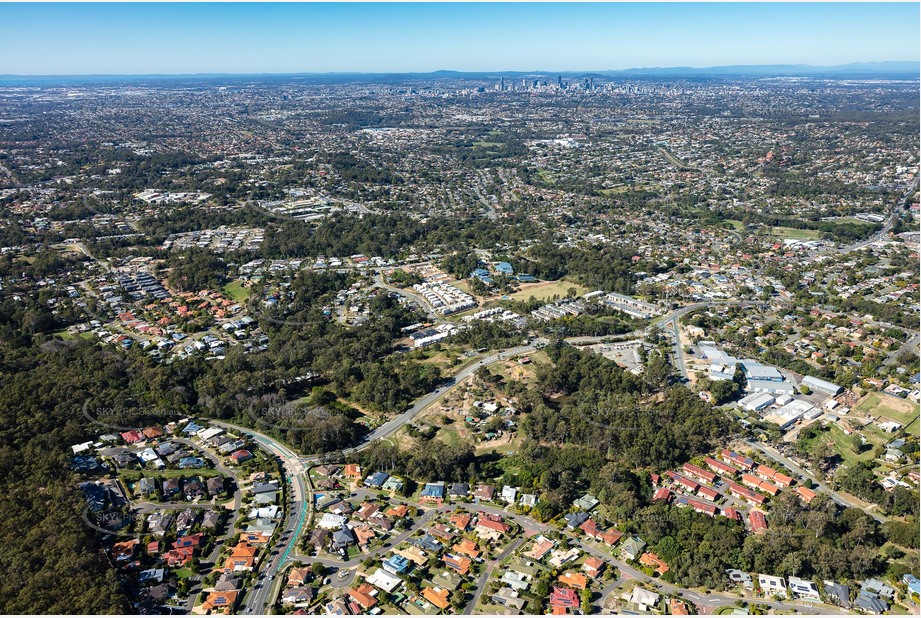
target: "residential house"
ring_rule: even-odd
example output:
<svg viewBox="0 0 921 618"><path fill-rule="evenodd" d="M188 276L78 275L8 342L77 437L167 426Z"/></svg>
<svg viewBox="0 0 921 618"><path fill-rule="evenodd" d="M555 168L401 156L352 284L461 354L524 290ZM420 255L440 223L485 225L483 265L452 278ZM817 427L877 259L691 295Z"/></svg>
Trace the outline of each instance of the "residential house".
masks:
<svg viewBox="0 0 921 618"><path fill-rule="evenodd" d="M476 499L490 501L492 500L495 492L495 487L490 485L484 485L482 484L477 486L472 495Z"/></svg>
<svg viewBox="0 0 921 618"><path fill-rule="evenodd" d="M658 605L659 599L659 595L653 592L644 589L637 585L633 590L632 594L629 601L634 604L644 612Z"/></svg>
<svg viewBox="0 0 921 618"><path fill-rule="evenodd" d="M356 539L352 531L348 528L343 528L333 532L332 545L334 550L345 550L350 545L355 544Z"/></svg>
<svg viewBox="0 0 921 618"><path fill-rule="evenodd" d="M378 512L380 508L377 504L368 502L364 502L354 516L363 521L365 521Z"/></svg>
<svg viewBox="0 0 921 618"><path fill-rule="evenodd" d="M364 484L366 487L370 487L375 489L379 489L383 487L384 483L389 479L389 474L382 472L376 472L365 479Z"/></svg>
<svg viewBox="0 0 921 618"><path fill-rule="evenodd" d="M749 510L748 517L752 532L755 534L761 534L767 532L768 526L766 517L762 512L755 510Z"/></svg>
<svg viewBox="0 0 921 618"><path fill-rule="evenodd" d="M793 576L788 576L788 586L796 598L808 599L817 601L820 600L820 594L817 585L812 581L806 580Z"/></svg>
<svg viewBox="0 0 921 618"><path fill-rule="evenodd" d="M888 610L888 603L875 594L861 590L853 604L853 607L862 609L871 614L882 614Z"/></svg>
<svg viewBox="0 0 921 618"><path fill-rule="evenodd" d="M453 546L452 549L455 553L463 555L473 559L476 559L480 554L477 544L472 540L464 538L458 543Z"/></svg>
<svg viewBox="0 0 921 618"><path fill-rule="evenodd" d="M470 559L460 556L456 556L447 552L442 559L446 566L456 571L461 575L466 575L470 569L471 561Z"/></svg>
<svg viewBox="0 0 921 618"><path fill-rule="evenodd" d="M689 610L686 603L672 597L669 601L669 610L671 615L690 615Z"/></svg>
<svg viewBox="0 0 921 618"><path fill-rule="evenodd" d="M288 588L284 590L281 596L281 603L284 605L292 605L298 607L306 607L311 604L315 596L314 588L307 586L305 587L300 587Z"/></svg>
<svg viewBox="0 0 921 618"><path fill-rule="evenodd" d="M535 540L534 546L529 551L525 553L525 556L540 561L552 550L555 545L555 542L539 535Z"/></svg>
<svg viewBox="0 0 921 618"><path fill-rule="evenodd" d="M428 556L421 550L417 547L411 546L407 548L398 550L394 550L394 554L401 556L419 566L425 565L428 560Z"/></svg>
<svg viewBox="0 0 921 618"><path fill-rule="evenodd" d="M249 450L245 449L241 449L232 453L229 457L234 463L238 465L250 460L254 458L254 456Z"/></svg>
<svg viewBox="0 0 921 618"><path fill-rule="evenodd" d="M437 588L432 588L427 586L423 588L422 596L440 610L447 610L450 606L449 598L450 596L450 591L445 589Z"/></svg>
<svg viewBox="0 0 921 618"><path fill-rule="evenodd" d="M578 528L589 519L589 514L585 511L576 511L578 512L569 513L564 516L567 528L574 530Z"/></svg>
<svg viewBox="0 0 921 618"><path fill-rule="evenodd" d="M830 580L823 580L825 595L829 601L844 608L850 608L850 592L847 586Z"/></svg>
<svg viewBox="0 0 921 618"><path fill-rule="evenodd" d="M420 500L423 502L433 502L439 504L443 501L445 494L445 484L442 480L441 482L427 483L420 494Z"/></svg>
<svg viewBox="0 0 921 618"><path fill-rule="evenodd" d="M532 577L528 574L517 571L510 568L503 575L500 581L518 592L526 591L530 585Z"/></svg>
<svg viewBox="0 0 921 618"><path fill-rule="evenodd" d="M599 558L592 556L587 557L582 566L582 569L588 577L594 578L598 578L606 567L606 563Z"/></svg>
<svg viewBox="0 0 921 618"><path fill-rule="evenodd" d="M377 590L372 586L366 583L365 583L355 588L349 589L348 594L363 610L369 610L375 607L378 602L375 597L377 594Z"/></svg>
<svg viewBox="0 0 921 618"><path fill-rule="evenodd" d="M394 476L390 476L387 480L382 486L382 489L386 491L398 492L402 490L404 484L402 480Z"/></svg>
<svg viewBox="0 0 921 618"><path fill-rule="evenodd" d="M492 596L491 599L495 604L515 610L520 611L524 608L526 601L520 597L518 592L509 587L503 587Z"/></svg>
<svg viewBox="0 0 921 618"><path fill-rule="evenodd" d="M389 517L393 517L399 519L403 518L407 516L409 511L409 507L404 504L399 504L390 508L384 513Z"/></svg>
<svg viewBox="0 0 921 618"><path fill-rule="evenodd" d="M552 607L560 607L569 609L579 607L580 604L578 596L574 590L570 589L553 586L550 593L549 605Z"/></svg>
<svg viewBox="0 0 921 618"><path fill-rule="evenodd" d="M581 552L578 548L573 547L566 550L553 550L551 553L551 557L548 562L552 566L558 569L567 564L578 559Z"/></svg>
<svg viewBox="0 0 921 618"><path fill-rule="evenodd" d="M872 578L871 579L867 579L861 582L861 590L867 592L877 594L885 598L893 599L895 595L895 589L878 579Z"/></svg>
<svg viewBox="0 0 921 618"><path fill-rule="evenodd" d="M778 595L784 598L787 598L787 587L783 578L762 574L758 574L758 585L760 589L766 596L771 595Z"/></svg>
<svg viewBox="0 0 921 618"><path fill-rule="evenodd" d="M474 530L479 538L497 541L510 530L510 526L502 521L500 517L491 515L481 512L478 516L476 525Z"/></svg>
<svg viewBox="0 0 921 618"><path fill-rule="evenodd" d="M232 573L247 570L252 570L256 562L256 556L259 550L255 547L244 542L240 542L233 548L230 556L225 562L224 569Z"/></svg>
<svg viewBox="0 0 921 618"><path fill-rule="evenodd" d="M139 539L133 539L116 543L112 546L111 553L112 559L116 562L123 562L131 560L134 556L136 550L140 543Z"/></svg>
<svg viewBox="0 0 921 618"><path fill-rule="evenodd" d="M241 591L235 590L229 590L227 591L213 591L208 593L205 600L199 608L201 614L223 614L228 615L232 614L239 595Z"/></svg>
<svg viewBox="0 0 921 618"><path fill-rule="evenodd" d="M376 587L384 592L391 593L403 583L402 579L388 572L382 568L378 568L376 571L366 578L367 583Z"/></svg>
<svg viewBox="0 0 921 618"><path fill-rule="evenodd" d="M412 562L407 557L400 555L393 555L382 562L382 568L389 573L395 575L399 575L407 573L412 569Z"/></svg>
<svg viewBox="0 0 921 618"><path fill-rule="evenodd" d="M585 494L574 502L574 506L579 509L583 511L589 512L596 508L600 502L595 497L590 494Z"/></svg>
<svg viewBox="0 0 921 618"><path fill-rule="evenodd" d="M639 537L634 535L628 538L622 543L621 550L621 554L625 559L636 560L642 553L647 544Z"/></svg>
<svg viewBox="0 0 921 618"><path fill-rule="evenodd" d="M464 580L456 573L449 571L443 571L435 575L431 580L437 586L453 591L460 587Z"/></svg>
<svg viewBox="0 0 921 618"><path fill-rule="evenodd" d="M753 589L754 587L753 581L751 575L737 569L727 569L726 572L731 581L741 586L746 589Z"/></svg>
<svg viewBox="0 0 921 618"><path fill-rule="evenodd" d="M588 585L588 580L584 574L570 571L567 571L557 579L562 584L580 590L584 590Z"/></svg>
<svg viewBox="0 0 921 618"><path fill-rule="evenodd" d="M206 482L207 491L209 495L213 497L221 494L225 492L224 477L217 476L215 477L210 477Z"/></svg>
<svg viewBox="0 0 921 618"><path fill-rule="evenodd" d="M642 565L652 567L655 572L661 575L669 570L669 566L654 553L645 552L641 555L639 561Z"/></svg>
<svg viewBox="0 0 921 618"><path fill-rule="evenodd" d="M292 568L288 575L286 583L287 587L299 587L303 586L311 581L313 577L310 568L305 567L301 568Z"/></svg>
<svg viewBox="0 0 921 618"><path fill-rule="evenodd" d="M462 532L467 530L473 517L468 513L456 513L450 516L450 521L452 525Z"/></svg>

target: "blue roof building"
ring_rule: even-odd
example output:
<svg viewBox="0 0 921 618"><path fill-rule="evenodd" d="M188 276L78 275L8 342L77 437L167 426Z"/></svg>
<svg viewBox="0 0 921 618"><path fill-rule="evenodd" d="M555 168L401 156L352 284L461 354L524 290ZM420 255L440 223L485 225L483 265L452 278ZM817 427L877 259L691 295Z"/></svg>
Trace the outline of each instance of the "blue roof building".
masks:
<svg viewBox="0 0 921 618"><path fill-rule="evenodd" d="M917 577L912 574L904 574L902 577L902 581L907 587L910 592L917 595L921 595L921 582Z"/></svg>
<svg viewBox="0 0 921 618"><path fill-rule="evenodd" d="M432 498L443 499L445 492L445 482L438 482L436 483L427 483L423 489L420 495L421 498Z"/></svg>
<svg viewBox="0 0 921 618"><path fill-rule="evenodd" d="M203 428L194 422L190 422L183 430L183 434L184 433L191 435L196 433Z"/></svg>
<svg viewBox="0 0 921 618"><path fill-rule="evenodd" d="M510 276L514 274L514 270L512 266L507 262L500 262L495 265L496 271L500 274Z"/></svg>
<svg viewBox="0 0 921 618"><path fill-rule="evenodd" d="M400 575L408 572L411 568L411 563L407 558L397 555L393 555L382 563L382 568L387 571L395 575Z"/></svg>
<svg viewBox="0 0 921 618"><path fill-rule="evenodd" d="M477 268L471 273L471 277L479 278L483 283L487 284L491 284L492 280L488 271L482 268Z"/></svg>
<svg viewBox="0 0 921 618"><path fill-rule="evenodd" d="M201 458L193 456L187 456L179 459L178 464L180 468L188 468L205 467L204 461Z"/></svg>
<svg viewBox="0 0 921 618"><path fill-rule="evenodd" d="M389 479L389 475L383 472L376 472L365 479L364 485L370 487L379 488L383 486L385 482Z"/></svg>

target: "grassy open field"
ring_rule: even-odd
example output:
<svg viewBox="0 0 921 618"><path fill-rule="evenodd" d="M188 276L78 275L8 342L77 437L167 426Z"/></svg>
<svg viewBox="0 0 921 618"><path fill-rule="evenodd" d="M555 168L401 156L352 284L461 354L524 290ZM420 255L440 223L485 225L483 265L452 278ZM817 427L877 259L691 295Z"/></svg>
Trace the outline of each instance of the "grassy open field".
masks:
<svg viewBox="0 0 921 618"><path fill-rule="evenodd" d="M518 434L507 442L497 441L485 442L476 446L475 451L477 455L489 453L498 453L503 455L519 451L526 438L523 434Z"/></svg>
<svg viewBox="0 0 921 618"><path fill-rule="evenodd" d="M864 414L869 413L875 416L880 415L907 426L919 418L919 406L910 401L882 393L870 393L855 406L855 411Z"/></svg>
<svg viewBox="0 0 921 618"><path fill-rule="evenodd" d="M57 336L66 341L74 339L78 337L85 339L90 339L94 337L93 333L89 331L81 333L76 334L72 334L67 331L67 329L62 329L51 333L56 336Z"/></svg>
<svg viewBox="0 0 921 618"><path fill-rule="evenodd" d="M469 285L466 280L456 280L450 282L450 285L456 287L466 293L471 294L471 290Z"/></svg>
<svg viewBox="0 0 921 618"><path fill-rule="evenodd" d="M863 453L858 454L854 452L851 442L852 436L845 435L843 431L836 426L831 426L830 433L834 445L834 449L842 458L849 467L853 467L857 462L872 461L874 458L873 447L875 443L871 436L867 436L869 449L868 447Z"/></svg>
<svg viewBox="0 0 921 618"><path fill-rule="evenodd" d="M243 287L239 281L234 281L224 286L223 291L225 295L226 295L234 301L238 303L243 303L249 298L249 291Z"/></svg>
<svg viewBox="0 0 921 618"><path fill-rule="evenodd" d="M435 437L448 445L457 445L463 441L460 432L456 426L459 423L455 422L454 424L441 427Z"/></svg>
<svg viewBox="0 0 921 618"><path fill-rule="evenodd" d="M730 220L724 220L724 223L730 224L736 231L745 229L745 225L742 221L729 219Z"/></svg>
<svg viewBox="0 0 921 618"><path fill-rule="evenodd" d="M558 281L550 281L531 284L523 284L519 291L509 296L512 300L521 301L526 301L532 296L540 300L550 300L555 295L559 295L561 298L566 296L569 288L576 288L577 295L581 295L589 291L589 288L564 280Z"/></svg>
<svg viewBox="0 0 921 618"><path fill-rule="evenodd" d="M784 227L772 227L770 230L770 235L780 238L786 239L803 240L811 240L818 239L821 233L815 230L800 229Z"/></svg>
<svg viewBox="0 0 921 618"><path fill-rule="evenodd" d="M647 190L648 187L635 185L623 185L602 190L599 192L606 196L610 196L623 194L632 191L640 192L641 191Z"/></svg>

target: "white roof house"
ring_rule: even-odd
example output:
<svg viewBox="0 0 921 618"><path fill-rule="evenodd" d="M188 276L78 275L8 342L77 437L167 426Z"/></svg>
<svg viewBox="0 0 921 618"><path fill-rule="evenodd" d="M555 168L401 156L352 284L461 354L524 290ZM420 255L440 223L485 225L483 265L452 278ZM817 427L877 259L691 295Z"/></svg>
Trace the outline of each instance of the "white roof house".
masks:
<svg viewBox="0 0 921 618"><path fill-rule="evenodd" d="M762 574L758 574L758 581L760 589L767 595L777 594L783 597L787 598L787 589L786 584L783 578Z"/></svg>
<svg viewBox="0 0 921 618"><path fill-rule="evenodd" d="M820 599L819 591L816 584L812 581L806 580L793 576L788 576L788 585L791 591L799 598L806 598L816 600Z"/></svg>
<svg viewBox="0 0 921 618"><path fill-rule="evenodd" d="M331 513L324 513L323 515L317 524L318 527L330 530L336 530L341 529L344 524L349 520L345 517Z"/></svg>
<svg viewBox="0 0 921 618"><path fill-rule="evenodd" d="M659 599L659 595L653 592L649 591L638 586L634 588L630 601L640 606L647 607L653 607L657 605Z"/></svg>
<svg viewBox="0 0 921 618"><path fill-rule="evenodd" d="M366 578L366 582L388 593L390 593L398 587L402 583L402 579L385 571L383 568L378 568L373 574Z"/></svg>

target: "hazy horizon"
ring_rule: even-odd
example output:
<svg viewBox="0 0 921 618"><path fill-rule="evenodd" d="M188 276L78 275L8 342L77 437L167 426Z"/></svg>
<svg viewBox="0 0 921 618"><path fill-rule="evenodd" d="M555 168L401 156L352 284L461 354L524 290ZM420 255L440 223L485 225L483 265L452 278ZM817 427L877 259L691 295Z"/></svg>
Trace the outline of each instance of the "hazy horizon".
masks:
<svg viewBox="0 0 921 618"><path fill-rule="evenodd" d="M918 62L921 37L918 3L504 3L240 4L0 3L0 74L29 76L382 73L426 73L441 70L464 72L581 72L653 68L788 65L836 66L854 63Z"/></svg>

